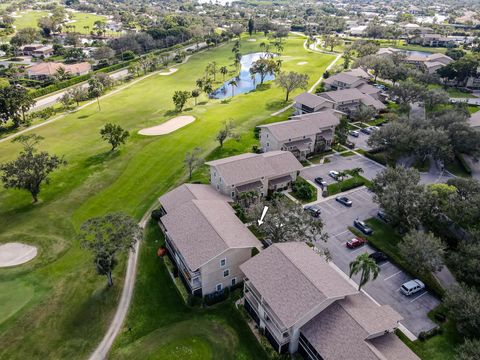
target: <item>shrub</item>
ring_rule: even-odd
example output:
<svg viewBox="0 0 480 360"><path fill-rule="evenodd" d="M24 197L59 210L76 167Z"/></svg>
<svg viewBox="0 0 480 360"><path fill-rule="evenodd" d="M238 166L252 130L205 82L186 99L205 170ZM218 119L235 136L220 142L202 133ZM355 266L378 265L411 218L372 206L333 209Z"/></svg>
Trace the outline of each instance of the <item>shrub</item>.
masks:
<svg viewBox="0 0 480 360"><path fill-rule="evenodd" d="M455 155L459 162L462 166L467 174L471 175L472 174L472 170L468 163L465 160L463 154L457 153Z"/></svg>
<svg viewBox="0 0 480 360"><path fill-rule="evenodd" d="M207 294L204 298L204 304L208 306L211 306L225 300L229 297L230 291L229 287L224 289L210 294Z"/></svg>
<svg viewBox="0 0 480 360"><path fill-rule="evenodd" d="M387 166L387 162L384 156L380 156L382 155L375 153L370 152L372 151L366 151L364 155L368 158L377 162L385 166Z"/></svg>
<svg viewBox="0 0 480 360"><path fill-rule="evenodd" d="M157 222L158 222L163 214L162 210L160 209L156 209L151 212L151 218Z"/></svg>
<svg viewBox="0 0 480 360"><path fill-rule="evenodd" d="M316 192L315 188L311 185L304 179L299 177L293 185L293 192L296 198L307 201L310 200L315 197L316 193Z"/></svg>

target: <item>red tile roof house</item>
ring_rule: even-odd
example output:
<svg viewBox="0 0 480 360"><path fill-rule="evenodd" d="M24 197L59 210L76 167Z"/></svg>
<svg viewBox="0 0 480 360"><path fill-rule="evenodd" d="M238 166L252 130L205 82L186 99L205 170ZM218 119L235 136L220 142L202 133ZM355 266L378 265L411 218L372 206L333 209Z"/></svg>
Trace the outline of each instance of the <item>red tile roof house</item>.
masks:
<svg viewBox="0 0 480 360"><path fill-rule="evenodd" d="M168 255L177 266L179 275L189 292L195 295L202 296L221 291L242 282L245 277L238 266L251 258L253 248L260 249L262 245L258 240L238 218L229 203L230 199L216 191L210 185L196 184L183 184L159 198L164 215L160 219L159 224L164 233Z"/></svg>
<svg viewBox="0 0 480 360"><path fill-rule="evenodd" d="M301 242L293 243L277 243L264 250L240 266L241 271L245 274L244 285L244 303L245 309L263 332L276 351L280 353L294 353L298 351L306 360L420 360L394 333L402 317L388 305L377 305L362 292L358 292L339 269L327 262L313 249Z"/></svg>
<svg viewBox="0 0 480 360"><path fill-rule="evenodd" d="M266 152L278 150L289 151L299 160L305 160L309 155L330 149L334 137L335 127L339 124L342 113L337 112L332 109L313 113L294 116L288 121L277 122L259 126L260 132L260 140L262 151Z"/></svg>
<svg viewBox="0 0 480 360"><path fill-rule="evenodd" d="M85 62L74 64L67 64L52 62L41 62L43 63L38 63L27 68L27 76L32 79L37 80L45 80L54 77L59 68L63 67L67 73L68 73L72 76L78 76L88 74L91 70L91 63Z"/></svg>
<svg viewBox="0 0 480 360"><path fill-rule="evenodd" d="M266 196L271 192L287 189L296 179L303 166L290 151L271 151L261 154L247 153L212 161L206 163L210 168L210 182L214 189L227 196L236 199L240 194L245 192L254 191L258 193L260 197Z"/></svg>

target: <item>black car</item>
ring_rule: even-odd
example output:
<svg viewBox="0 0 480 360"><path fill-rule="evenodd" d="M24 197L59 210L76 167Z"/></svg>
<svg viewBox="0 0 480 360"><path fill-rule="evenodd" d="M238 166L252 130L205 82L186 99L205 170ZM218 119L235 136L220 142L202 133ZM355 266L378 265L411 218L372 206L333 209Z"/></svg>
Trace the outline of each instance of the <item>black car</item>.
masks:
<svg viewBox="0 0 480 360"><path fill-rule="evenodd" d="M327 186L327 184L325 180L321 177L317 177L314 179L315 183L316 183L322 187L322 189Z"/></svg>
<svg viewBox="0 0 480 360"><path fill-rule="evenodd" d="M314 217L319 217L321 213L321 208L315 205L311 205L313 206L308 206L303 209Z"/></svg>
<svg viewBox="0 0 480 360"><path fill-rule="evenodd" d="M370 235L373 234L373 230L365 223L364 222L357 219L355 219L354 222L354 226L366 235Z"/></svg>
<svg viewBox="0 0 480 360"><path fill-rule="evenodd" d="M344 196L339 196L335 198L335 200L345 206L350 207L352 206L352 201L346 197Z"/></svg>
<svg viewBox="0 0 480 360"><path fill-rule="evenodd" d="M369 255L369 258L373 259L377 264L388 260L388 257L382 252L374 252Z"/></svg>
<svg viewBox="0 0 480 360"><path fill-rule="evenodd" d="M362 128L360 131L365 134L370 135L372 132L372 128L371 130L368 126L367 128Z"/></svg>
<svg viewBox="0 0 480 360"><path fill-rule="evenodd" d="M390 220L387 216L383 210L379 210L377 214L377 217L381 220L386 223L389 223L390 221Z"/></svg>

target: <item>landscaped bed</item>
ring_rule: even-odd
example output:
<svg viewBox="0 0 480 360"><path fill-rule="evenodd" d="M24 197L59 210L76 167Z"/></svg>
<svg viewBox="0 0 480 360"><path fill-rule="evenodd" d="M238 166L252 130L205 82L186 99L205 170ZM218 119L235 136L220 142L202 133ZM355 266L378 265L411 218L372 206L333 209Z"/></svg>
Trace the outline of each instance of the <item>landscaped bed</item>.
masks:
<svg viewBox="0 0 480 360"><path fill-rule="evenodd" d="M369 180L359 175L355 175L345 180L333 183L328 185L327 188L329 196L333 195L353 189L362 186L366 186L368 187L372 184Z"/></svg>

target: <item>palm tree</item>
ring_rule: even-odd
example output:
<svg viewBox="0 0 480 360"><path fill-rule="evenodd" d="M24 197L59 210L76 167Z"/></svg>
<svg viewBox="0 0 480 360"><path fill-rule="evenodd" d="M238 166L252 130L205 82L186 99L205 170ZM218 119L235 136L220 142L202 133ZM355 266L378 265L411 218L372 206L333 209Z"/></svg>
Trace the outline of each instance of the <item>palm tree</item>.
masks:
<svg viewBox="0 0 480 360"><path fill-rule="evenodd" d="M347 174L353 177L359 176L362 172L363 174L363 169L359 167L358 167L345 171Z"/></svg>
<svg viewBox="0 0 480 360"><path fill-rule="evenodd" d="M196 84L197 88L202 89L204 88L205 81L203 80L205 79L200 78L196 80Z"/></svg>
<svg viewBox="0 0 480 360"><path fill-rule="evenodd" d="M234 90L237 85L237 83L235 79L233 79L229 81L228 86L229 84L232 88L232 98L234 95Z"/></svg>
<svg viewBox="0 0 480 360"><path fill-rule="evenodd" d="M376 279L380 271L380 269L376 262L371 258L370 258L368 253L365 253L358 256L355 260L350 263L350 272L349 276L350 278L355 275L361 272L361 276L360 281L358 288L359 291L368 281L370 281L371 276L373 276L372 280Z"/></svg>
<svg viewBox="0 0 480 360"><path fill-rule="evenodd" d="M228 73L228 70L226 66L221 66L223 67L220 67L219 72L222 74L223 78L224 83L225 81L225 77Z"/></svg>

